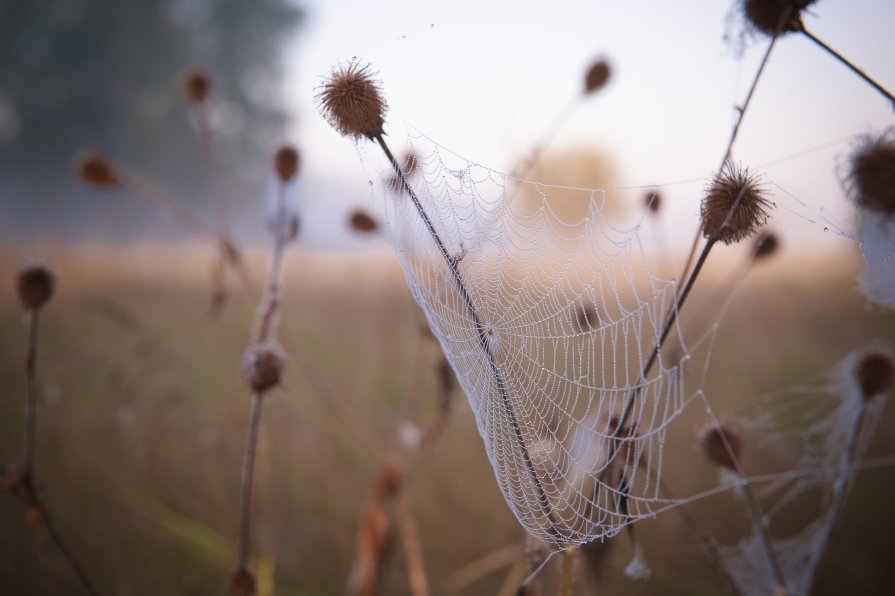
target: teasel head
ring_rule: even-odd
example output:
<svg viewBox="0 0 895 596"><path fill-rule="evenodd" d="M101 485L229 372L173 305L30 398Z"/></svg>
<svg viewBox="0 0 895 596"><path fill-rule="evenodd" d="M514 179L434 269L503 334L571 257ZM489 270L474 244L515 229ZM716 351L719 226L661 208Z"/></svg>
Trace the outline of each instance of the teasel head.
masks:
<svg viewBox="0 0 895 596"><path fill-rule="evenodd" d="M644 205L652 214L656 214L661 210L662 198L659 192L655 190L650 190L644 196Z"/></svg>
<svg viewBox="0 0 895 596"><path fill-rule="evenodd" d="M606 60L601 58L590 65L585 75L584 90L584 95L590 95L602 89L608 82L611 76L611 66Z"/></svg>
<svg viewBox="0 0 895 596"><path fill-rule="evenodd" d="M890 391L895 385L895 365L891 354L880 350L874 350L861 355L855 365L853 371L854 377L861 391L862 398L866 401L870 401L876 396Z"/></svg>
<svg viewBox="0 0 895 596"><path fill-rule="evenodd" d="M373 233L377 231L380 226L374 218L364 211L360 210L354 210L349 217L349 224L352 229L360 233L365 234Z"/></svg>
<svg viewBox="0 0 895 596"><path fill-rule="evenodd" d="M276 173L281 182L288 182L298 173L300 166L300 155L297 149L290 145L286 144L279 147L275 152L273 158L273 166Z"/></svg>
<svg viewBox="0 0 895 596"><path fill-rule="evenodd" d="M363 138L373 139L383 134L384 119L387 108L387 104L382 94L380 84L376 79L370 65L353 58L347 65L340 65L331 72L319 88L315 99L322 115L340 134L356 140Z"/></svg>
<svg viewBox="0 0 895 596"><path fill-rule="evenodd" d="M75 169L78 176L86 185L99 188L113 188L121 185L121 177L107 159L103 156L97 153L90 151L86 151L78 158Z"/></svg>
<svg viewBox="0 0 895 596"><path fill-rule="evenodd" d="M778 237L775 233L767 230L763 230L757 236L754 244L753 253L753 261L759 261L764 260L772 256L779 250L780 244Z"/></svg>
<svg viewBox="0 0 895 596"><path fill-rule="evenodd" d="M266 341L250 345L243 356L242 371L245 382L254 393L262 394L280 385L285 365L285 358L281 348L275 342Z"/></svg>
<svg viewBox="0 0 895 596"><path fill-rule="evenodd" d="M703 429L699 437L699 446L704 456L712 463L720 467L730 470L737 470L741 455L743 442L740 433L730 425L719 422L713 422Z"/></svg>
<svg viewBox="0 0 895 596"><path fill-rule="evenodd" d="M846 188L853 201L861 208L879 212L892 216L895 212L895 127L879 135L866 135L862 137L849 158Z"/></svg>
<svg viewBox="0 0 895 596"><path fill-rule="evenodd" d="M37 312L51 299L55 286L56 276L50 268L43 264L36 263L24 266L19 270L16 281L16 287L19 298L26 311L31 312Z"/></svg>
<svg viewBox="0 0 895 596"><path fill-rule="evenodd" d="M705 192L701 207L702 233L709 241L732 244L752 236L768 221L768 209L773 205L767 198L765 190L759 182L757 176L751 175L747 168L740 167L729 162L715 175Z"/></svg>
<svg viewBox="0 0 895 596"><path fill-rule="evenodd" d="M195 69L190 71L184 76L183 83L184 92L189 102L196 106L201 106L205 104L210 96L212 88L212 79L208 73L200 69Z"/></svg>
<svg viewBox="0 0 895 596"><path fill-rule="evenodd" d="M817 0L742 0L741 10L750 27L754 30L769 35L773 35L778 32L785 33L799 30L801 26L801 12Z"/></svg>

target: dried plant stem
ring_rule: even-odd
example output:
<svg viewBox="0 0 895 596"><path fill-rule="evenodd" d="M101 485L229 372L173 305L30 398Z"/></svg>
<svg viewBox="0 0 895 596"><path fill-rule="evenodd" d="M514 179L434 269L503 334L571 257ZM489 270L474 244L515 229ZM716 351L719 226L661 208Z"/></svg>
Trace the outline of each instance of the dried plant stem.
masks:
<svg viewBox="0 0 895 596"><path fill-rule="evenodd" d="M739 468L739 464L737 462L737 474L741 483L739 488L746 504L756 533L770 565L776 586L775 593L784 595L788 593L785 581L779 561L773 549L767 527L766 520L751 488L751 484ZM728 447L729 453L734 453Z"/></svg>
<svg viewBox="0 0 895 596"><path fill-rule="evenodd" d="M550 522L548 530L553 536L559 536L550 502L535 469L514 409L509 397L504 380L494 360L487 337L485 328L480 319L460 273L457 260L451 256L415 193L408 183L401 167L388 147L382 135L378 133L375 138L388 159L399 178L403 188L410 197L418 213L446 263L457 285L464 303L474 323L477 333L480 347L485 355L504 409L510 421L514 436L519 448L529 475L535 487L540 508Z"/></svg>
<svg viewBox="0 0 895 596"><path fill-rule="evenodd" d="M33 486L35 483L36 422L37 394L37 371L36 354L38 338L39 318L39 311L35 311L30 314L29 329L29 342L25 362L27 381L26 424L24 441L23 464L23 473L25 484Z"/></svg>
<svg viewBox="0 0 895 596"><path fill-rule="evenodd" d="M848 485L853 473L853 464L857 455L859 434L864 422L867 408L864 400L862 397L860 410L855 418L849 440L834 488L833 499L829 511L829 517L820 540L821 548L825 550L832 532L846 500ZM810 593L815 573L810 573L805 593Z"/></svg>
<svg viewBox="0 0 895 596"><path fill-rule="evenodd" d="M581 104L582 96L576 96L566 103L564 107L555 115L553 119L544 130L533 147L528 157L523 163L520 169L516 173L516 177L525 179L535 167L548 146Z"/></svg>
<svg viewBox="0 0 895 596"><path fill-rule="evenodd" d="M871 86L882 95L887 98L895 109L895 96L875 80L835 50L805 28L803 24L799 23L798 31L805 35L809 39L832 56Z"/></svg>
<svg viewBox="0 0 895 596"><path fill-rule="evenodd" d="M214 197L215 209L218 230L221 235L227 234L229 227L229 215L224 195L221 191L221 186L215 173L212 145L212 130L208 122L207 108L204 103L193 104L198 130L198 134L203 161L207 177Z"/></svg>
<svg viewBox="0 0 895 596"><path fill-rule="evenodd" d="M578 553L577 549L570 549L563 552L562 567L562 580L560 596L572 596L574 591L576 562Z"/></svg>
<svg viewBox="0 0 895 596"><path fill-rule="evenodd" d="M248 570L248 563L251 533L251 519L254 488L254 475L257 445L259 436L264 395L258 392L254 397L252 403L249 432L247 438L243 463L241 481L241 494L239 544L237 571Z"/></svg>
<svg viewBox="0 0 895 596"><path fill-rule="evenodd" d="M397 498L397 506L398 522L404 549L410 587L413 596L426 596L430 594L417 527L410 508L409 500L405 491L401 490Z"/></svg>

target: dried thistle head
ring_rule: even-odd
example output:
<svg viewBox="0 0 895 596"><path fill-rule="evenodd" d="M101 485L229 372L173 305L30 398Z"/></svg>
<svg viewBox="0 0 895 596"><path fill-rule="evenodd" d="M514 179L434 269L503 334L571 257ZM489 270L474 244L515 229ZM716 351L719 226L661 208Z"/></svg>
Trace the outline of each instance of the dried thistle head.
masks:
<svg viewBox="0 0 895 596"><path fill-rule="evenodd" d="M375 78L370 65L353 58L348 64L336 67L323 82L315 98L322 115L340 134L356 140L363 138L373 139L383 133L384 120L387 104L382 94L379 82Z"/></svg>
<svg viewBox="0 0 895 596"><path fill-rule="evenodd" d="M100 155L91 151L86 151L77 161L76 168L76 172L78 176L86 185L95 187L108 188L119 186L121 183L121 178L107 159Z"/></svg>
<svg viewBox="0 0 895 596"><path fill-rule="evenodd" d="M699 445L705 457L714 464L730 470L737 470L737 462L741 459L742 445L742 438L738 431L728 425L718 422L706 426L699 435Z"/></svg>
<svg viewBox="0 0 895 596"><path fill-rule="evenodd" d="M54 290L56 277L52 270L46 265L38 263L23 266L17 274L16 283L16 289L23 307L30 312L36 312L46 304L52 296Z"/></svg>
<svg viewBox="0 0 895 596"><path fill-rule="evenodd" d="M282 145L274 152L273 163L274 169L282 182L288 182L296 175L299 170L300 164L300 155L297 149L290 145Z"/></svg>
<svg viewBox="0 0 895 596"><path fill-rule="evenodd" d="M660 193L654 190L646 193L644 197L644 204L647 209L653 214L658 213L661 207L662 199Z"/></svg>
<svg viewBox="0 0 895 596"><path fill-rule="evenodd" d="M779 30L780 34L799 30L801 26L801 11L817 0L742 0L741 10L750 27L754 30L769 35L774 35Z"/></svg>
<svg viewBox="0 0 895 596"><path fill-rule="evenodd" d="M606 85L611 76L611 68L609 64L606 60L601 58L590 65L585 76L584 87L584 94L589 95L598 91Z"/></svg>
<svg viewBox="0 0 895 596"><path fill-rule="evenodd" d="M862 356L854 367L854 376L861 390L864 400L869 401L877 395L887 392L895 385L895 364L890 354L882 351L872 351Z"/></svg>
<svg viewBox="0 0 895 596"><path fill-rule="evenodd" d="M773 205L766 197L766 192L759 182L758 177L750 174L747 168L736 166L728 162L714 177L705 192L701 207L702 231L707 239L728 244L736 243L751 236L768 221L767 209Z"/></svg>
<svg viewBox="0 0 895 596"><path fill-rule="evenodd" d="M352 229L361 233L372 233L378 230L378 223L367 213L361 210L356 210L350 215L349 222Z"/></svg>
<svg viewBox="0 0 895 596"><path fill-rule="evenodd" d="M233 576L231 580L230 592L231 596L253 596L256 592L256 582L254 574L247 569L241 567Z"/></svg>
<svg viewBox="0 0 895 596"><path fill-rule="evenodd" d="M210 96L212 88L212 79L208 73L200 69L195 69L190 71L184 76L183 83L184 92L189 102L196 106L200 106L205 104Z"/></svg>
<svg viewBox="0 0 895 596"><path fill-rule="evenodd" d="M780 244L777 235L770 231L765 230L759 234L755 241L753 252L753 260L756 261L765 259L773 255L778 251Z"/></svg>
<svg viewBox="0 0 895 596"><path fill-rule="evenodd" d="M242 366L243 377L250 389L255 393L262 394L280 385L285 365L285 358L281 349L277 344L271 341L250 344L243 357Z"/></svg>
<svg viewBox="0 0 895 596"><path fill-rule="evenodd" d="M849 193L858 206L890 215L895 214L895 129L890 129L881 135L866 135L861 138L856 148L850 156L846 187Z"/></svg>

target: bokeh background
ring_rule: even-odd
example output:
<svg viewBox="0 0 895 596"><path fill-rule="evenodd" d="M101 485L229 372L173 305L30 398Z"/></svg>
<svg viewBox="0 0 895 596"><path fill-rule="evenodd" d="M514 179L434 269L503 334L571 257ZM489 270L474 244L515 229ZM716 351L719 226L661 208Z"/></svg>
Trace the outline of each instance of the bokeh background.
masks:
<svg viewBox="0 0 895 596"><path fill-rule="evenodd" d="M563 110L570 110L530 177L550 183L604 188L622 226L644 221L640 239L659 265L675 271L698 224L699 191L716 166L767 40L746 33L733 3L723 2L425 2L173 0L148 2L95 0L4 1L0 5L0 275L7 283L0 295L0 463L15 462L22 442L27 328L13 290L16 271L25 258L43 258L59 273L58 292L41 320L39 466L42 492L76 551L106 594L218 594L225 590L235 561L239 475L249 403L238 369L256 305L234 286L221 313L209 315L210 274L216 250L158 210L124 192L86 189L73 174L73 162L85 147L100 151L122 167L153 179L211 223L218 199L227 202L232 230L256 279L267 271L268 219L276 187L269 158L277 144L291 141L302 151L302 170L289 195L301 219L300 234L288 252L282 334L290 359L286 386L268 400L259 459L254 551L262 594L343 594L356 556L358 529L382 463L358 435L358 426L384 446L401 446L438 414L440 347L421 331L426 322L412 300L387 241L351 229L346 218L356 207L382 217L362 162L366 151L333 133L314 108L314 90L330 67L358 55L375 65L390 103L387 133L400 148L412 126L471 161L513 172ZM862 296L856 280L863 266L841 180L843 164L856 136L893 125L892 107L803 37L781 39L744 122L733 157L760 170L778 205L772 222L783 243L777 256L749 271L720 315L749 252L744 247L718 251L694 299L700 306L692 325L717 329L705 391L718 411L739 410L750 400L820 376L854 348L876 338L895 338L895 318ZM416 521L432 593L512 594L525 573L524 534L500 495L464 396L455 388L444 433L408 474L404 491ZM891 594L895 584L891 571L894 483L886 467L860 474L816 583L816 593ZM646 582L632 582L621 573L632 554L623 536L613 541L598 583L584 558L579 565L580 593L716 594L725 586L672 513L637 526L654 574ZM894 5L883 0L822 0L805 17L808 26L890 88L895 84ZM0 594L75 594L78 588L50 542L29 525L13 497L0 499ZM677 487L702 486L717 475L691 445L704 414L690 411L679 424L665 464ZM182 78L193 67L208 71L215 85L206 111L213 133L213 186L203 160L195 112L183 96ZM745 527L741 504L728 493L692 505L707 525L730 537ZM383 569L382 594L411 593L398 536ZM608 87L581 101L584 71L600 56L614 67ZM895 454L893 414L883 416L869 456ZM643 194L658 187L664 209L646 220Z"/></svg>

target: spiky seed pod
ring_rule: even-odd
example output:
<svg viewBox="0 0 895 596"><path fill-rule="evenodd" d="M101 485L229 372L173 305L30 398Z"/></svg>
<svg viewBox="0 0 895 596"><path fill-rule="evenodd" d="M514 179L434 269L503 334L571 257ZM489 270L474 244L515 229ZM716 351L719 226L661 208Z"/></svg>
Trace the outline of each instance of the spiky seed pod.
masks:
<svg viewBox="0 0 895 596"><path fill-rule="evenodd" d="M751 236L768 221L767 209L773 205L765 196L765 191L758 181L758 177L750 174L747 168L741 168L728 162L714 177L705 192L701 207L702 230L705 237L710 240L730 244L738 242Z"/></svg>
<svg viewBox="0 0 895 596"><path fill-rule="evenodd" d="M863 398L868 401L872 399L877 395L887 392L895 385L895 367L891 355L884 352L871 352L862 356L854 368L854 376L861 390Z"/></svg>
<svg viewBox="0 0 895 596"><path fill-rule="evenodd" d="M387 104L382 94L379 82L375 80L374 75L369 64L362 63L355 58L346 65L341 65L334 69L324 81L315 98L322 115L340 134L357 140L363 138L373 139L383 133L384 120Z"/></svg>
<svg viewBox="0 0 895 596"><path fill-rule="evenodd" d="M76 165L76 170L77 174L82 181L89 186L110 188L120 185L121 181L120 177L108 160L99 154L88 151L79 158Z"/></svg>
<svg viewBox="0 0 895 596"><path fill-rule="evenodd" d="M801 11L817 0L742 0L742 13L751 27L755 30L768 35L773 35L782 24L781 33L791 32L799 30L801 19Z"/></svg>
<svg viewBox="0 0 895 596"><path fill-rule="evenodd" d="M765 259L773 255L779 248L780 244L777 235L769 231L764 231L760 233L755 242L753 255L753 259L757 261Z"/></svg>
<svg viewBox="0 0 895 596"><path fill-rule="evenodd" d="M856 148L850 156L846 187L853 200L862 208L877 211L891 215L895 214L895 129L891 129L880 135L867 135L861 138Z"/></svg>
<svg viewBox="0 0 895 596"><path fill-rule="evenodd" d="M35 312L45 305L52 296L55 285L55 275L50 268L42 264L25 265L18 273L16 283L18 295L23 306L28 312Z"/></svg>
<svg viewBox="0 0 895 596"><path fill-rule="evenodd" d="M585 77L584 88L585 95L593 94L603 88L607 83L611 75L611 68L608 62L604 59L599 59L589 67Z"/></svg>
<svg viewBox="0 0 895 596"><path fill-rule="evenodd" d="M278 386L281 382L285 364L285 358L279 346L272 342L264 342L250 345L243 356L242 369L243 376L247 384L252 391L260 394Z"/></svg>
<svg viewBox="0 0 895 596"><path fill-rule="evenodd" d="M375 232L378 228L378 222L365 212L360 210L356 210L350 216L349 221L351 228L361 233L370 233Z"/></svg>
<svg viewBox="0 0 895 596"><path fill-rule="evenodd" d="M256 592L256 582L254 574L250 571L246 569L239 569L234 575L231 581L231 587L230 592L231 596L253 596Z"/></svg>
<svg viewBox="0 0 895 596"><path fill-rule="evenodd" d="M197 106L204 105L210 96L212 88L212 79L208 73L199 69L195 69L186 74L183 81L184 91L189 102Z"/></svg>
<svg viewBox="0 0 895 596"><path fill-rule="evenodd" d="M705 457L711 462L718 466L732 470L736 469L741 456L742 439L738 432L729 426L719 423L713 423L705 428L700 435L699 440L700 447Z"/></svg>
<svg viewBox="0 0 895 596"><path fill-rule="evenodd" d="M644 197L644 204L648 210L655 214L660 210L662 201L661 194L657 191L648 191Z"/></svg>
<svg viewBox="0 0 895 596"><path fill-rule="evenodd" d="M297 173L300 166L300 155L296 148L290 145L283 145L277 149L274 154L273 163L274 168L279 178L283 182L289 182Z"/></svg>

